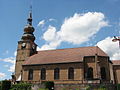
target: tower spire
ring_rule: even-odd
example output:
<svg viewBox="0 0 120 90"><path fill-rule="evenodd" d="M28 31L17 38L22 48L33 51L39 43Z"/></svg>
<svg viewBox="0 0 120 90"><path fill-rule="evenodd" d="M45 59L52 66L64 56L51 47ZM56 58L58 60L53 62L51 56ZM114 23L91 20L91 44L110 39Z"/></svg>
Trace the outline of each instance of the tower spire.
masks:
<svg viewBox="0 0 120 90"><path fill-rule="evenodd" d="M27 20L28 24L31 25L32 25L32 3L30 6L29 16Z"/></svg>
<svg viewBox="0 0 120 90"><path fill-rule="evenodd" d="M33 33L35 29L34 28L32 25L32 3L30 6L28 19L27 20L27 24L24 29L24 34L23 34L21 39L24 41L26 40L30 40L30 41L34 42L35 38L34 34Z"/></svg>

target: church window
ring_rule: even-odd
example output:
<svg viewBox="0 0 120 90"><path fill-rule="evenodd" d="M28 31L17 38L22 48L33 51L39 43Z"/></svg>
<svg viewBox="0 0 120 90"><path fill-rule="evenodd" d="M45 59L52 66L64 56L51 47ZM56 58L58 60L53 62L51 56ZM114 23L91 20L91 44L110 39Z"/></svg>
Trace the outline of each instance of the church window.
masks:
<svg viewBox="0 0 120 90"><path fill-rule="evenodd" d="M74 79L74 68L70 67L68 70L68 79Z"/></svg>
<svg viewBox="0 0 120 90"><path fill-rule="evenodd" d="M28 75L28 80L33 80L33 69L30 69Z"/></svg>
<svg viewBox="0 0 120 90"><path fill-rule="evenodd" d="M93 79L93 68L91 67L90 66L87 70L87 79L91 79L89 80Z"/></svg>
<svg viewBox="0 0 120 90"><path fill-rule="evenodd" d="M45 80L46 78L46 70L47 69L43 68L41 70L41 80Z"/></svg>
<svg viewBox="0 0 120 90"><path fill-rule="evenodd" d="M59 79L59 75L60 69L59 68L55 68L54 71L54 79L57 80Z"/></svg>
<svg viewBox="0 0 120 90"><path fill-rule="evenodd" d="M102 80L106 80L106 72L105 67L101 67L101 78Z"/></svg>

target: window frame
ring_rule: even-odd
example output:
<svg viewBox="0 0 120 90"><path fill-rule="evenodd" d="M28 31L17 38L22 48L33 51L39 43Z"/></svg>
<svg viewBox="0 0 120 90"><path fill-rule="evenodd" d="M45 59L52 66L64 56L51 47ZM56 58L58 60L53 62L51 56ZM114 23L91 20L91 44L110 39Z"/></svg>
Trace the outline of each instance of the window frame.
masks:
<svg viewBox="0 0 120 90"><path fill-rule="evenodd" d="M29 69L28 74L28 80L33 80L33 69Z"/></svg>
<svg viewBox="0 0 120 90"><path fill-rule="evenodd" d="M60 69L59 68L55 68L54 71L54 80L59 80L60 78Z"/></svg>
<svg viewBox="0 0 120 90"><path fill-rule="evenodd" d="M102 80L106 80L107 79L106 75L106 71L105 67L101 67L100 70L101 78Z"/></svg>
<svg viewBox="0 0 120 90"><path fill-rule="evenodd" d="M41 70L41 80L46 80L46 70L47 69L43 68Z"/></svg>
<svg viewBox="0 0 120 90"><path fill-rule="evenodd" d="M89 80L93 80L93 76L94 78L93 73L93 68L91 67L90 66L87 70L87 74L86 78Z"/></svg>
<svg viewBox="0 0 120 90"><path fill-rule="evenodd" d="M69 67L68 72L68 79L74 79L74 68L73 67Z"/></svg>

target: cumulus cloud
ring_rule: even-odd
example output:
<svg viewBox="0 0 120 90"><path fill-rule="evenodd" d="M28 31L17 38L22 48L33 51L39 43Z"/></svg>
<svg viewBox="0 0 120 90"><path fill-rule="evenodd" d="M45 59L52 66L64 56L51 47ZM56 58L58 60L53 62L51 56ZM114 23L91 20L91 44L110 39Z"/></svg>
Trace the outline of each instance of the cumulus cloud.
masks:
<svg viewBox="0 0 120 90"><path fill-rule="evenodd" d="M0 72L0 79L2 79L7 75L5 73Z"/></svg>
<svg viewBox="0 0 120 90"><path fill-rule="evenodd" d="M47 30L43 35L43 39L47 42L41 47L41 50L52 49L56 49L61 43L62 42L66 42L74 44L81 44L88 41L103 27L108 26L108 22L105 19L105 17L103 13L97 12L90 12L82 14L75 13L72 17L66 18L61 26L60 30L55 30L57 29L53 26L49 26Z"/></svg>
<svg viewBox="0 0 120 90"><path fill-rule="evenodd" d="M10 58L0 59L0 60L6 62L14 64L15 62L15 58L13 57L8 57Z"/></svg>
<svg viewBox="0 0 120 90"><path fill-rule="evenodd" d="M8 71L13 72L15 71L15 64L14 64L10 66L8 70Z"/></svg>
<svg viewBox="0 0 120 90"><path fill-rule="evenodd" d="M45 20L41 20L38 24L37 26L43 27L45 23Z"/></svg>
<svg viewBox="0 0 120 90"><path fill-rule="evenodd" d="M117 42L112 42L112 39L114 38L109 37L105 38L105 39L98 42L97 45L98 46L109 55L111 60L120 60L120 52L119 43Z"/></svg>
<svg viewBox="0 0 120 90"><path fill-rule="evenodd" d="M13 72L14 72L15 68L15 57L8 57L10 58L0 59L0 61L6 62L9 63L13 64L11 66L7 66L9 67L8 71Z"/></svg>
<svg viewBox="0 0 120 90"><path fill-rule="evenodd" d="M15 58L17 54L17 51L15 51L14 54Z"/></svg>
<svg viewBox="0 0 120 90"><path fill-rule="evenodd" d="M43 35L43 39L47 41L53 41L56 37L56 28L52 26L49 26L47 30Z"/></svg>
<svg viewBox="0 0 120 90"><path fill-rule="evenodd" d="M95 13L89 12L85 14L74 14L74 16L67 19L66 18L62 26L61 27L60 33L62 40L73 43L74 44L80 44L90 40L90 38L94 35L103 27L108 25L109 24L105 21L104 20L105 16L103 15L105 14L94 12Z"/></svg>
<svg viewBox="0 0 120 90"><path fill-rule="evenodd" d="M42 50L49 50L56 49L56 47L60 45L61 41L60 40L56 41L58 40L54 41L53 41L47 44L45 44L39 49Z"/></svg>

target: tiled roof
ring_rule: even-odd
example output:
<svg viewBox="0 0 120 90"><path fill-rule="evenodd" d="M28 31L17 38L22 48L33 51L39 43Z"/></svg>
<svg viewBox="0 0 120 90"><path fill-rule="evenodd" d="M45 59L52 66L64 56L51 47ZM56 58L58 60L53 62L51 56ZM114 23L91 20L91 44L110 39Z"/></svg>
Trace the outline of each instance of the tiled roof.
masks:
<svg viewBox="0 0 120 90"><path fill-rule="evenodd" d="M112 60L113 65L120 65L120 60Z"/></svg>
<svg viewBox="0 0 120 90"><path fill-rule="evenodd" d="M100 56L109 56L98 47L96 46L92 47L86 47L74 48L64 49L50 50L40 51L36 54L28 58L27 59L24 63L24 65L29 65L40 64L44 64L59 63L63 63L74 62L78 62L82 61L84 56L94 56L96 54Z"/></svg>

